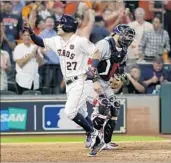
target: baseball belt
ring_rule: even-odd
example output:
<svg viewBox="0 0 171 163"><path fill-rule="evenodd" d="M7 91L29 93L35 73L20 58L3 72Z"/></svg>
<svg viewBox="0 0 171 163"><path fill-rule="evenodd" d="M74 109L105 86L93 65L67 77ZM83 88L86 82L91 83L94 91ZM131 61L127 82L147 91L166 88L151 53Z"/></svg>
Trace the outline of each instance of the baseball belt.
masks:
<svg viewBox="0 0 171 163"><path fill-rule="evenodd" d="M67 86L68 85L72 83L79 78L77 77L79 76L75 76L75 77L72 78L74 79L70 79L66 81Z"/></svg>

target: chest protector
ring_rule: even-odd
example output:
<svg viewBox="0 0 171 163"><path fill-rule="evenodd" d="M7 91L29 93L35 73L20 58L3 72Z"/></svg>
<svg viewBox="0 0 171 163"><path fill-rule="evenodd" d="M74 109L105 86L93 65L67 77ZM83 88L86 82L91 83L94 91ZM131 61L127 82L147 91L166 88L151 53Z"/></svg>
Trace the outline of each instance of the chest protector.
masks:
<svg viewBox="0 0 171 163"><path fill-rule="evenodd" d="M121 49L123 50L119 51L116 49L116 45L115 40L111 37L106 38L107 42L108 41L111 53L110 58L106 59L100 61L97 68L99 76L104 80L107 81L117 72L120 65L124 61L127 51L126 49Z"/></svg>

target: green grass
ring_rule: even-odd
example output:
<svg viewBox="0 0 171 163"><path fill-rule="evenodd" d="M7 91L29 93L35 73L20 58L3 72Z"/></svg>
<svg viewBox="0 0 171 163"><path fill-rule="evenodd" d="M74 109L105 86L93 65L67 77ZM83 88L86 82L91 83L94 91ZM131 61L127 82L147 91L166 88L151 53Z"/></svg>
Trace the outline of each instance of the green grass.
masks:
<svg viewBox="0 0 171 163"><path fill-rule="evenodd" d="M13 136L7 137L3 136L2 138L1 136L1 142L4 143L21 143L38 142L83 142L84 140L84 136L52 136ZM145 141L153 141L166 140L165 138L150 136L113 136L113 141Z"/></svg>

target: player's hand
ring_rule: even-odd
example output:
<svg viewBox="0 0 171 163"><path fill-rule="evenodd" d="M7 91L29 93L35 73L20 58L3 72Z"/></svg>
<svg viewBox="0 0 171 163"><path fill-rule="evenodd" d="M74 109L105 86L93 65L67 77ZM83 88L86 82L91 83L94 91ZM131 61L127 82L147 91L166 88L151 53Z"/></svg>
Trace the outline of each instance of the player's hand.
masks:
<svg viewBox="0 0 171 163"><path fill-rule="evenodd" d="M31 27L27 21L25 21L24 24L23 29L28 31L30 34L30 35L33 34L33 31Z"/></svg>
<svg viewBox="0 0 171 163"><path fill-rule="evenodd" d="M97 94L101 93L102 89L101 84L100 83L96 81L96 82L93 83L93 85L95 92L99 93Z"/></svg>
<svg viewBox="0 0 171 163"><path fill-rule="evenodd" d="M89 67L87 72L86 73L87 77L86 80L93 80L95 75L96 69L92 67Z"/></svg>

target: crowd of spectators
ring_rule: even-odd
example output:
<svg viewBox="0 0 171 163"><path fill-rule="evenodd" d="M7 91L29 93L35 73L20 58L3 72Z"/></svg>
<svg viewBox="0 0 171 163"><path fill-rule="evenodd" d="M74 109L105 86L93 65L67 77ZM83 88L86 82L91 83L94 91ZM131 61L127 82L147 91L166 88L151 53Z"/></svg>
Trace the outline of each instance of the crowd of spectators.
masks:
<svg viewBox="0 0 171 163"><path fill-rule="evenodd" d="M131 67L127 76L130 83L125 86L128 90L128 93L156 93L156 88L158 89L160 84L167 81L171 81L171 67L167 72L164 65L165 63L169 64L170 49L171 43L171 1L168 0L158 1L151 0L147 1L142 0L136 1L125 1L121 0L111 1L89 1L85 0L75 1L62 1L56 0L40 1L12 0L10 1L1 1L0 22L0 57L1 61L0 70L0 76L1 80L0 89L1 91L14 90L14 86L16 94L21 94L25 91L30 90L37 90L44 94L56 94L65 93L65 85L62 76L58 56L52 51L46 51L34 45L31 41L28 32L23 30L23 25L25 21L29 22L35 33L43 38L48 38L57 35L56 28L56 22L60 20L63 14L69 14L80 18L80 13L85 6L85 2L89 4L95 12L95 22L89 38L93 43L97 43L100 40L111 34L114 28L120 23L129 24L136 32L135 40L129 48L127 65ZM146 64L150 62L152 66L144 73L142 69L134 64Z"/></svg>

